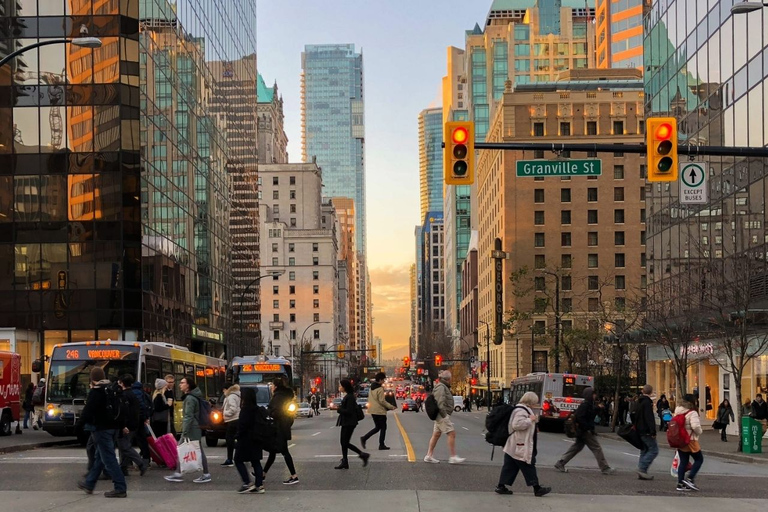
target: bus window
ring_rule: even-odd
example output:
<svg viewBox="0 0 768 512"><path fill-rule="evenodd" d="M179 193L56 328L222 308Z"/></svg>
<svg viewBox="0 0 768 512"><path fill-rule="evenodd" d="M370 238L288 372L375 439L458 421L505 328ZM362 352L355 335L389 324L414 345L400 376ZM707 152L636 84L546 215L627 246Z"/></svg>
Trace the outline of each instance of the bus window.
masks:
<svg viewBox="0 0 768 512"><path fill-rule="evenodd" d="M161 378L165 378L166 375L171 375L174 373L173 368L173 364L169 361L162 361L161 366Z"/></svg>
<svg viewBox="0 0 768 512"><path fill-rule="evenodd" d="M575 377L564 377L563 382L563 397L583 398L583 393L586 388L591 386L587 384L577 384Z"/></svg>
<svg viewBox="0 0 768 512"><path fill-rule="evenodd" d="M150 395L154 393L155 389L155 381L158 379L163 379L164 375L161 370L161 360L155 356L146 356L145 361L145 372L142 381L145 389Z"/></svg>

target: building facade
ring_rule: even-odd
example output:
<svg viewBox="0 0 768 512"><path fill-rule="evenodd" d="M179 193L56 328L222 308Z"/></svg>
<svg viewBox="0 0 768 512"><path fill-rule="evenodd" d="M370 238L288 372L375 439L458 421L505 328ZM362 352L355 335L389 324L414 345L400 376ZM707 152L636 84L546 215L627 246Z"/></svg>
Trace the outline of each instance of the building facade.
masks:
<svg viewBox="0 0 768 512"><path fill-rule="evenodd" d="M420 310L421 331L417 341L416 352L420 358L432 356L433 348L446 337L445 322L445 279L444 256L444 228L442 212L427 212L420 233L421 252L422 260Z"/></svg>
<svg viewBox="0 0 768 512"><path fill-rule="evenodd" d="M278 94L278 87L276 83L271 87L267 87L261 75L259 73L257 85L258 136L258 163L288 163L287 145L288 139L284 129L283 97Z"/></svg>
<svg viewBox="0 0 768 512"><path fill-rule="evenodd" d="M651 6L651 0L597 0L596 13L597 39L597 68L632 68L643 69L643 16Z"/></svg>
<svg viewBox="0 0 768 512"><path fill-rule="evenodd" d="M443 151L442 147L443 137L443 117L441 108L429 108L421 111L418 118L419 138L419 166L420 188L420 209L422 218L430 211L442 211L443 201Z"/></svg>
<svg viewBox="0 0 768 512"><path fill-rule="evenodd" d="M347 290L345 314L346 329L340 330L340 342L345 342L352 349L358 349L358 340L363 336L364 324L363 312L358 308L357 299L357 287L360 280L356 245L355 226L356 222L354 200L346 197L331 198L339 225L338 233L339 245L338 257L340 268L343 266L346 270L345 274L346 281L342 287Z"/></svg>

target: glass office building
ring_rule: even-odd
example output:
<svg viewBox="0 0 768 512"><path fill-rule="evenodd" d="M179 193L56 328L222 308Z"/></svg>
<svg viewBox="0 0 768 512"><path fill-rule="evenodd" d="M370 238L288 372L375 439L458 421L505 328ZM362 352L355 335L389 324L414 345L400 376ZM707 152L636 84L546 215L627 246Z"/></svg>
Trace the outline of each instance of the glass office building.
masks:
<svg viewBox="0 0 768 512"><path fill-rule="evenodd" d="M211 59L232 60L255 53L255 0L236 0L226 14L219 11L214 0L196 0L177 5L161 0L0 0L0 56L38 41L79 36L84 27L90 35L101 38L103 46L95 50L58 43L25 52L0 70L0 329L16 330L16 349L29 360L51 353L53 344L97 339L165 341L217 356L227 351L232 340L232 295L229 176L224 165L235 157L228 141L233 137L256 137L228 129L209 109L217 82L206 62ZM255 61L251 69L245 65L228 69L231 77L251 76L255 91Z"/></svg>
<svg viewBox="0 0 768 512"><path fill-rule="evenodd" d="M419 134L420 194L421 219L425 216L428 211L442 211L443 205L443 150L442 146L443 138L442 108L433 108L421 111L418 118Z"/></svg>

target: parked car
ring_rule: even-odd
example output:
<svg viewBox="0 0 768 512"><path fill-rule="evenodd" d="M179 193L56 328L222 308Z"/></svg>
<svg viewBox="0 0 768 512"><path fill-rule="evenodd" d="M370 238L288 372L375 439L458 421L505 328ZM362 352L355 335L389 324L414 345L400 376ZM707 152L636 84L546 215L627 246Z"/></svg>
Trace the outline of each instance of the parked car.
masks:
<svg viewBox="0 0 768 512"><path fill-rule="evenodd" d="M211 447L217 446L219 440L225 439L227 426L223 419L223 405L225 397L223 393L220 398L212 405L211 412L211 428L205 430L204 434L205 438L206 446ZM271 399L271 390L269 385L263 384L245 386L241 385L241 389L245 387L253 387L256 392L258 406L267 407Z"/></svg>
<svg viewBox="0 0 768 512"><path fill-rule="evenodd" d="M296 415L298 417L304 417L309 418L313 416L313 411L310 406L309 402L302 402L298 404Z"/></svg>
<svg viewBox="0 0 768 512"><path fill-rule="evenodd" d="M341 404L343 399L339 398L334 398L330 404L329 406L329 410L337 410Z"/></svg>
<svg viewBox="0 0 768 512"><path fill-rule="evenodd" d="M402 401L402 412L411 411L418 412L419 408L417 402L411 399L406 399Z"/></svg>

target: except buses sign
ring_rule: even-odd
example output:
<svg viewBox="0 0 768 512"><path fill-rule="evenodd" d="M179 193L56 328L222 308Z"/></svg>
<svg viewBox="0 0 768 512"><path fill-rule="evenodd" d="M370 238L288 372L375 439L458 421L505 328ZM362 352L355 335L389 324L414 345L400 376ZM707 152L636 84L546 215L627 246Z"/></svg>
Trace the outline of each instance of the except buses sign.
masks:
<svg viewBox="0 0 768 512"><path fill-rule="evenodd" d="M516 162L516 177L522 177L570 176L595 176L603 174L601 167L602 161L599 159L590 159L586 160L555 160L551 161L543 160L521 160Z"/></svg>

